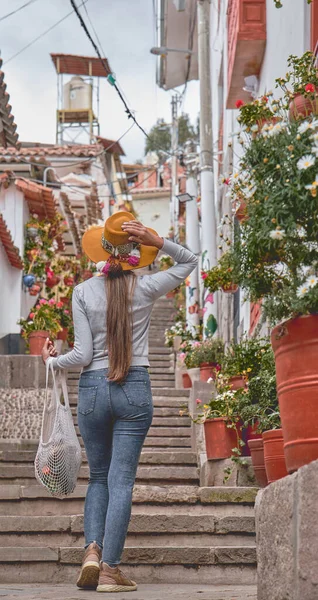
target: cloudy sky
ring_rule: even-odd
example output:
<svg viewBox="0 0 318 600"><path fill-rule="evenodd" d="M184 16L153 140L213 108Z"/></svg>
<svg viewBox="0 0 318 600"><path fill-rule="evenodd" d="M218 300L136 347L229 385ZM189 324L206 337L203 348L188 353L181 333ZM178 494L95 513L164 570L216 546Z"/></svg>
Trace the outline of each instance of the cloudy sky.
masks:
<svg viewBox="0 0 318 600"><path fill-rule="evenodd" d="M49 52L94 56L94 52L74 13L15 58L14 55L72 10L69 0L37 0L16 14L4 20L3 16L25 4L27 0L0 0L0 47L6 81L20 140L55 143L56 74ZM153 0L88 0L86 7L116 78L138 120L147 132L160 116L170 123L170 109L171 93L162 91L156 86L155 77L156 58L150 54L149 49L156 44L153 5ZM101 80L100 115L101 135L116 140L127 130L129 124L122 105L116 93L106 80ZM135 127L121 141L129 162L144 156L144 135ZM198 82L189 83L183 110L189 113L194 123L198 110ZM81 12L87 23L87 16L82 7ZM78 6L81 0L75 0Z"/></svg>

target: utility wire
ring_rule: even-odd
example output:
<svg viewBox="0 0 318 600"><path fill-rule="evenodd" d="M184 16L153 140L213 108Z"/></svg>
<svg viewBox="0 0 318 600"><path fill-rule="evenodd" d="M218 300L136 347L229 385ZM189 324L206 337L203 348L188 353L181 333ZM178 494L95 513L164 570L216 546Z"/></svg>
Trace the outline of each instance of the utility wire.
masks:
<svg viewBox="0 0 318 600"><path fill-rule="evenodd" d="M45 31L38 36L21 49L15 54L13 55L7 60L2 64L6 65L7 64L18 56L35 43L42 38L56 27L66 19L73 14L73 10L67 14L62 18ZM82 4L79 6L81 6L85 5L88 0L83 0Z"/></svg>
<svg viewBox="0 0 318 600"><path fill-rule="evenodd" d="M7 14L2 17L0 17L0 22L4 20L17 13L28 6L38 0L30 0L24 4L17 9Z"/></svg>

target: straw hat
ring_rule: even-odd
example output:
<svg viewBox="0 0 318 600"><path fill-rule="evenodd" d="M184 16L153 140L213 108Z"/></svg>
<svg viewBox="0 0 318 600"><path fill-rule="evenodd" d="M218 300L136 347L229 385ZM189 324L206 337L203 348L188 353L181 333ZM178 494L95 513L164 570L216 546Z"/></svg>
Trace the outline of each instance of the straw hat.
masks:
<svg viewBox="0 0 318 600"><path fill-rule="evenodd" d="M123 270L128 270L145 267L152 264L158 253L158 248L151 246L147 246L129 241L130 234L123 231L121 225L126 222L136 220L132 214L124 211L120 211L109 217L102 226L94 226L88 229L84 234L82 238L82 246L85 253L89 259L96 263L102 261L106 261L111 257L115 260L120 262ZM158 235L155 230L148 228L151 233Z"/></svg>

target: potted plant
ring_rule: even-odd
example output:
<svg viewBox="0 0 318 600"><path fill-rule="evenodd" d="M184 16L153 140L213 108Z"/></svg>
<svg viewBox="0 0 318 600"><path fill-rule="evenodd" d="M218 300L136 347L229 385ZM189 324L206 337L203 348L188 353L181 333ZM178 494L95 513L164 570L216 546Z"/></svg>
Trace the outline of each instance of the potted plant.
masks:
<svg viewBox="0 0 318 600"><path fill-rule="evenodd" d="M232 253L229 251L222 255L218 262L218 265L209 270L202 273L202 277L204 281L204 287L208 289L212 294L218 290L222 289L223 292L228 293L235 293L238 288L236 277L236 271L233 258Z"/></svg>
<svg viewBox="0 0 318 600"><path fill-rule="evenodd" d="M300 57L292 55L288 58L288 66L289 70L284 78L278 78L275 86L281 88L289 105L289 117L294 120L306 118L312 114L318 115L318 75L315 55L311 52L307 52Z"/></svg>
<svg viewBox="0 0 318 600"><path fill-rule="evenodd" d="M245 387L247 381L256 375L260 371L268 353L272 354L271 346L269 340L264 338L251 338L243 337L238 343L231 341L225 353L221 364L222 372L229 378L232 389L236 390Z"/></svg>
<svg viewBox="0 0 318 600"><path fill-rule="evenodd" d="M318 457L318 421L317 404L318 382L316 362L314 358L318 351L318 249L317 159L318 153L318 121L311 118L301 123L294 121L277 123L271 131L265 130L254 138L250 137L239 167L244 178L246 187L252 190L248 203L249 220L241 224L240 236L236 237L230 255L239 267L238 279L250 301L256 302L262 299L263 314L274 328L271 338L276 360L277 383L287 467L290 473Z"/></svg>
<svg viewBox="0 0 318 600"><path fill-rule="evenodd" d="M266 122L277 122L277 117L276 113L272 108L269 96L264 95L264 96L257 98L250 102L245 104L244 103L240 104L240 112L237 120L241 126L245 128L249 132L255 134L260 131L263 126Z"/></svg>
<svg viewBox="0 0 318 600"><path fill-rule="evenodd" d="M262 438L247 440L250 450L256 478L261 487L287 475L284 453L281 425L278 403L276 384L275 364L273 355L269 351L264 357L261 370L253 377L249 381L244 393L238 396L238 410L245 427L257 427L257 432L262 434Z"/></svg>
<svg viewBox="0 0 318 600"><path fill-rule="evenodd" d="M17 322L22 328L22 336L27 340L29 347L29 353L32 355L40 355L46 338L55 339L58 332L62 329L58 321L55 306L44 299L40 299L38 303L30 314L27 319L21 319Z"/></svg>
<svg viewBox="0 0 318 600"><path fill-rule="evenodd" d="M174 265L174 261L173 260L170 256L166 255L162 255L159 260L159 269L162 270L167 270Z"/></svg>
<svg viewBox="0 0 318 600"><path fill-rule="evenodd" d="M53 302L55 303L56 313L59 323L61 327L61 331L59 331L57 335L57 339L64 341L66 341L68 337L69 328L70 328L72 324L72 320L71 313L69 309L65 307L64 303L60 301L56 303L54 299L53 299L48 302Z"/></svg>
<svg viewBox="0 0 318 600"><path fill-rule="evenodd" d="M207 381L210 377L215 378L217 372L220 368L220 363L224 354L224 344L222 340L212 337L214 338L208 338L201 342L194 342L191 347L191 348L186 354L185 363L188 369L195 368L200 368L200 381Z"/></svg>
<svg viewBox="0 0 318 600"><path fill-rule="evenodd" d="M216 396L211 399L209 403L203 406L203 412L199 414L195 421L203 423L204 427L207 458L210 460L233 458L240 456L240 448L242 443L240 437L238 422L239 418L237 409L236 394L231 388L227 379L219 372L215 380L216 392Z"/></svg>

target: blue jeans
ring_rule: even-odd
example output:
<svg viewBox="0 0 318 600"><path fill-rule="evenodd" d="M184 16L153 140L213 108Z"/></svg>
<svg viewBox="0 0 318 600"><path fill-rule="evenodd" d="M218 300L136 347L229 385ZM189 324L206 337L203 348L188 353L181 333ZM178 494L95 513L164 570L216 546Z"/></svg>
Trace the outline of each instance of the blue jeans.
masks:
<svg viewBox="0 0 318 600"><path fill-rule="evenodd" d="M115 568L120 562L131 514L132 495L138 463L144 441L152 421L153 409L150 378L146 367L131 367L127 377L121 385L107 380L107 369L82 372L79 383L78 418L79 429L85 446L90 472L88 488L85 501L84 518L85 548L94 541L102 548L102 560Z"/></svg>

